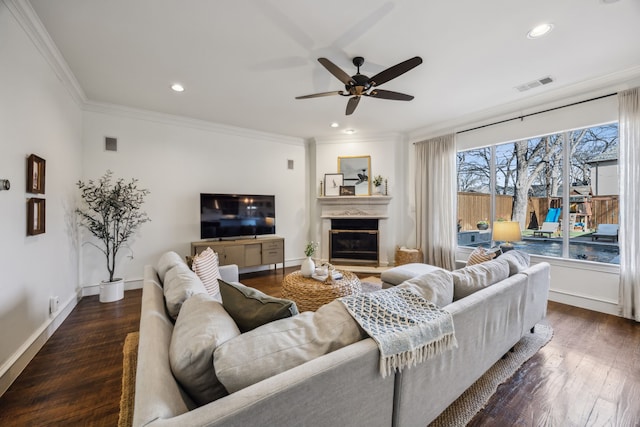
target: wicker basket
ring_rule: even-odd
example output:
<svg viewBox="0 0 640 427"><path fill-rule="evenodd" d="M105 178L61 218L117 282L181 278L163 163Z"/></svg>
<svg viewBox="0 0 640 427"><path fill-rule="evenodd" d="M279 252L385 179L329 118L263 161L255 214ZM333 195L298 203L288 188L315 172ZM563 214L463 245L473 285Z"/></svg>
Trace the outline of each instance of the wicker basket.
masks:
<svg viewBox="0 0 640 427"><path fill-rule="evenodd" d="M406 264L411 263L423 263L423 252L419 249L415 249L401 248L397 247L395 254L395 265L397 266Z"/></svg>
<svg viewBox="0 0 640 427"><path fill-rule="evenodd" d="M343 279L335 280L319 281L312 278L305 278L300 271L296 271L284 277L282 285L282 297L295 301L299 311L315 311L321 306L330 302L340 297L350 295L361 292L361 284L359 278L353 273L342 270Z"/></svg>

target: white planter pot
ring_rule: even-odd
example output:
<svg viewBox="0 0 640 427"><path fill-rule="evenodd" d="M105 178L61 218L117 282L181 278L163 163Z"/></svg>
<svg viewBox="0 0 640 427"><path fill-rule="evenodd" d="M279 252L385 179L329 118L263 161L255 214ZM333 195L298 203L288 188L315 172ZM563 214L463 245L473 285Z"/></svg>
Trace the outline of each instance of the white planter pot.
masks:
<svg viewBox="0 0 640 427"><path fill-rule="evenodd" d="M123 299L124 295L124 279L116 279L112 282L104 281L100 283L100 297L99 299L101 303L114 302Z"/></svg>
<svg viewBox="0 0 640 427"><path fill-rule="evenodd" d="M302 263L301 266L301 274L305 277L311 277L315 270L315 264L311 257L307 257Z"/></svg>

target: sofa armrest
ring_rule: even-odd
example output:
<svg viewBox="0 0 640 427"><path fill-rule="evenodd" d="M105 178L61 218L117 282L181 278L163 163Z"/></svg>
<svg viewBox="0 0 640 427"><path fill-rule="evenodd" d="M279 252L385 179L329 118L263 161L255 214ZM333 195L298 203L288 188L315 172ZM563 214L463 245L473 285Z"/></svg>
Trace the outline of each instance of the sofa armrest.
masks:
<svg viewBox="0 0 640 427"><path fill-rule="evenodd" d="M239 277L238 266L235 264L230 264L228 265L219 266L219 270L222 280L229 282L239 282Z"/></svg>

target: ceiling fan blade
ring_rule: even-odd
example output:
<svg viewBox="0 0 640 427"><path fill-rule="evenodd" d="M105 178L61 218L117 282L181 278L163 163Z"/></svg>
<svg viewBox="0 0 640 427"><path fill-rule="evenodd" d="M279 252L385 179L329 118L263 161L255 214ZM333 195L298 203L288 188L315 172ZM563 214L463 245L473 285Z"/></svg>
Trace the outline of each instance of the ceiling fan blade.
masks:
<svg viewBox="0 0 640 427"><path fill-rule="evenodd" d="M359 102L361 97L359 96L355 96L350 98L347 104L346 111L346 115L351 115L355 110Z"/></svg>
<svg viewBox="0 0 640 427"><path fill-rule="evenodd" d="M415 98L414 96L392 91L383 90L379 89L373 89L367 96L384 99L393 100L409 101Z"/></svg>
<svg viewBox="0 0 640 427"><path fill-rule="evenodd" d="M332 62L326 58L318 58L318 60L326 69L343 83L346 85L355 85L355 81L344 71Z"/></svg>
<svg viewBox="0 0 640 427"><path fill-rule="evenodd" d="M370 78L369 81L372 86L376 86L380 85L405 73L410 70L419 65L424 61L419 57L417 56L412 58L395 65L379 73Z"/></svg>
<svg viewBox="0 0 640 427"><path fill-rule="evenodd" d="M335 95L341 95L343 91L332 91L330 92L326 92L313 94L302 96L298 96L294 99L304 99L320 97Z"/></svg>

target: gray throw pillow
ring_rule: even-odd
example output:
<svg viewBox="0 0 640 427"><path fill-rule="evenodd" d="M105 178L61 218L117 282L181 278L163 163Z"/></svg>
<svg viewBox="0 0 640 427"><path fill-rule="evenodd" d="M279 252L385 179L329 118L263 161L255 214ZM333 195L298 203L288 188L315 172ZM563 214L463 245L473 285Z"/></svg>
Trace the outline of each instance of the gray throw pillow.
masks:
<svg viewBox="0 0 640 427"><path fill-rule="evenodd" d="M236 323L241 332L246 332L264 324L277 320L293 316L298 314L296 303L290 300L277 298L267 295L256 289L237 283L229 283L219 279L219 284L222 301L225 310L229 313Z"/></svg>
<svg viewBox="0 0 640 427"><path fill-rule="evenodd" d="M228 394L226 390L216 377L213 362L213 352L218 346L240 334L239 330L232 319L219 302L215 301L210 295L204 293L195 295L184 302L177 319L173 331L169 351L169 360L172 371L176 379L184 389L197 404L203 405Z"/></svg>
<svg viewBox="0 0 640 427"><path fill-rule="evenodd" d="M453 300L454 291L453 278L450 272L442 269L439 269L405 281L397 287L408 289L440 307L443 307L451 303Z"/></svg>
<svg viewBox="0 0 640 427"><path fill-rule="evenodd" d="M176 319L183 303L190 297L196 294L203 293L207 293L206 289L198 277L184 262L175 266L165 274L164 289L165 302L167 310L173 319Z"/></svg>
<svg viewBox="0 0 640 427"><path fill-rule="evenodd" d="M230 340L218 347L214 353L214 365L217 377L230 394L232 393L321 356L366 338L365 334L340 301L334 301L321 307L315 312L304 312L296 316L271 322Z"/></svg>
<svg viewBox="0 0 640 427"><path fill-rule="evenodd" d="M454 300L458 300L484 288L503 280L509 277L509 264L501 257L495 260L485 262L465 267L461 269L451 272L453 278L454 288Z"/></svg>

